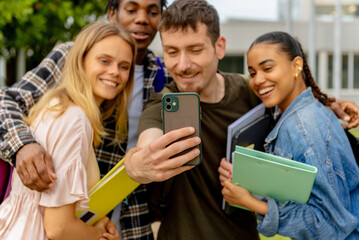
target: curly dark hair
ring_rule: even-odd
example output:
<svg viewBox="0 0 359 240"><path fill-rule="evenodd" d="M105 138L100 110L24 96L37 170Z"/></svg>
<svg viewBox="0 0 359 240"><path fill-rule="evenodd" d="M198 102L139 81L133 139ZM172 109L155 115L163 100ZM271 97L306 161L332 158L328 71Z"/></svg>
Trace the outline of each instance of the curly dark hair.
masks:
<svg viewBox="0 0 359 240"><path fill-rule="evenodd" d="M108 0L107 7L106 5L105 12L108 12L108 10L113 9L118 9L119 5L119 4L121 0ZM160 1L161 9L161 14L163 11L165 7L166 9L167 4L167 0L158 0Z"/></svg>

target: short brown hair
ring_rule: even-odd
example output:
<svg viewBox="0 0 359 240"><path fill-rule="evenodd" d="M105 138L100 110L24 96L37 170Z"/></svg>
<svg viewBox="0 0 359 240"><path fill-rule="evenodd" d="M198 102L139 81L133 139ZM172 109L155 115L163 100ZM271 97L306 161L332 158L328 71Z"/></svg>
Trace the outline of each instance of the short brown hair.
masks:
<svg viewBox="0 0 359 240"><path fill-rule="evenodd" d="M197 29L197 25L199 21L207 26L207 33L211 40L214 45L220 35L220 31L219 20L218 14L215 8L205 0L176 0L166 9L162 16L159 24L158 29L161 32L167 31L172 28L176 30L183 30L190 26L195 32Z"/></svg>

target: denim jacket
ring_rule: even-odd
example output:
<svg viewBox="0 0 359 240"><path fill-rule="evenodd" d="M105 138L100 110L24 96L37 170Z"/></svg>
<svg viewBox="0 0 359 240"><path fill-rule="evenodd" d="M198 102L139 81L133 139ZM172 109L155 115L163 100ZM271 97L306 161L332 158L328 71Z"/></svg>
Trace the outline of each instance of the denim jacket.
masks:
<svg viewBox="0 0 359 240"><path fill-rule="evenodd" d="M310 197L306 205L292 201L282 203L274 199L266 198L268 203L268 213L264 216L258 215L258 231L266 236L272 236L278 234L290 237L294 239L337 240L348 239L359 240L359 169L357 165L349 143L340 123L333 113L314 98L310 87L297 97L285 111L274 128L266 138L265 148L268 153L284 157L315 166L318 170Z"/></svg>

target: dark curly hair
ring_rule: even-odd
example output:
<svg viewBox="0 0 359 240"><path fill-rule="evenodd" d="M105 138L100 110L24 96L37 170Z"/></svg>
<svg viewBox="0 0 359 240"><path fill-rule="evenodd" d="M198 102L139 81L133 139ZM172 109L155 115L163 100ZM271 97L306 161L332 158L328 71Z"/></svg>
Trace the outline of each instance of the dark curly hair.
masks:
<svg viewBox="0 0 359 240"><path fill-rule="evenodd" d="M108 12L108 10L113 9L118 9L119 5L119 4L121 0L108 0L107 7L106 5L105 11ZM160 1L161 9L161 13L162 13L164 9L167 5L167 0L158 0Z"/></svg>

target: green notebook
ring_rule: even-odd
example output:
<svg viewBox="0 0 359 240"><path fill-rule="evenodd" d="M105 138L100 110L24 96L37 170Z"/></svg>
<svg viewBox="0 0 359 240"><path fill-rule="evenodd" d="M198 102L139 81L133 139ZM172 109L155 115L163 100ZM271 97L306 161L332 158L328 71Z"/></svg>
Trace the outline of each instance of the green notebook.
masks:
<svg viewBox="0 0 359 240"><path fill-rule="evenodd" d="M305 204L309 198L316 174L317 168L313 166L277 156L259 151L238 146L236 146L236 150L234 154L232 176L232 182L241 186L249 190L251 194L263 197L267 196L283 202L290 200Z"/></svg>

